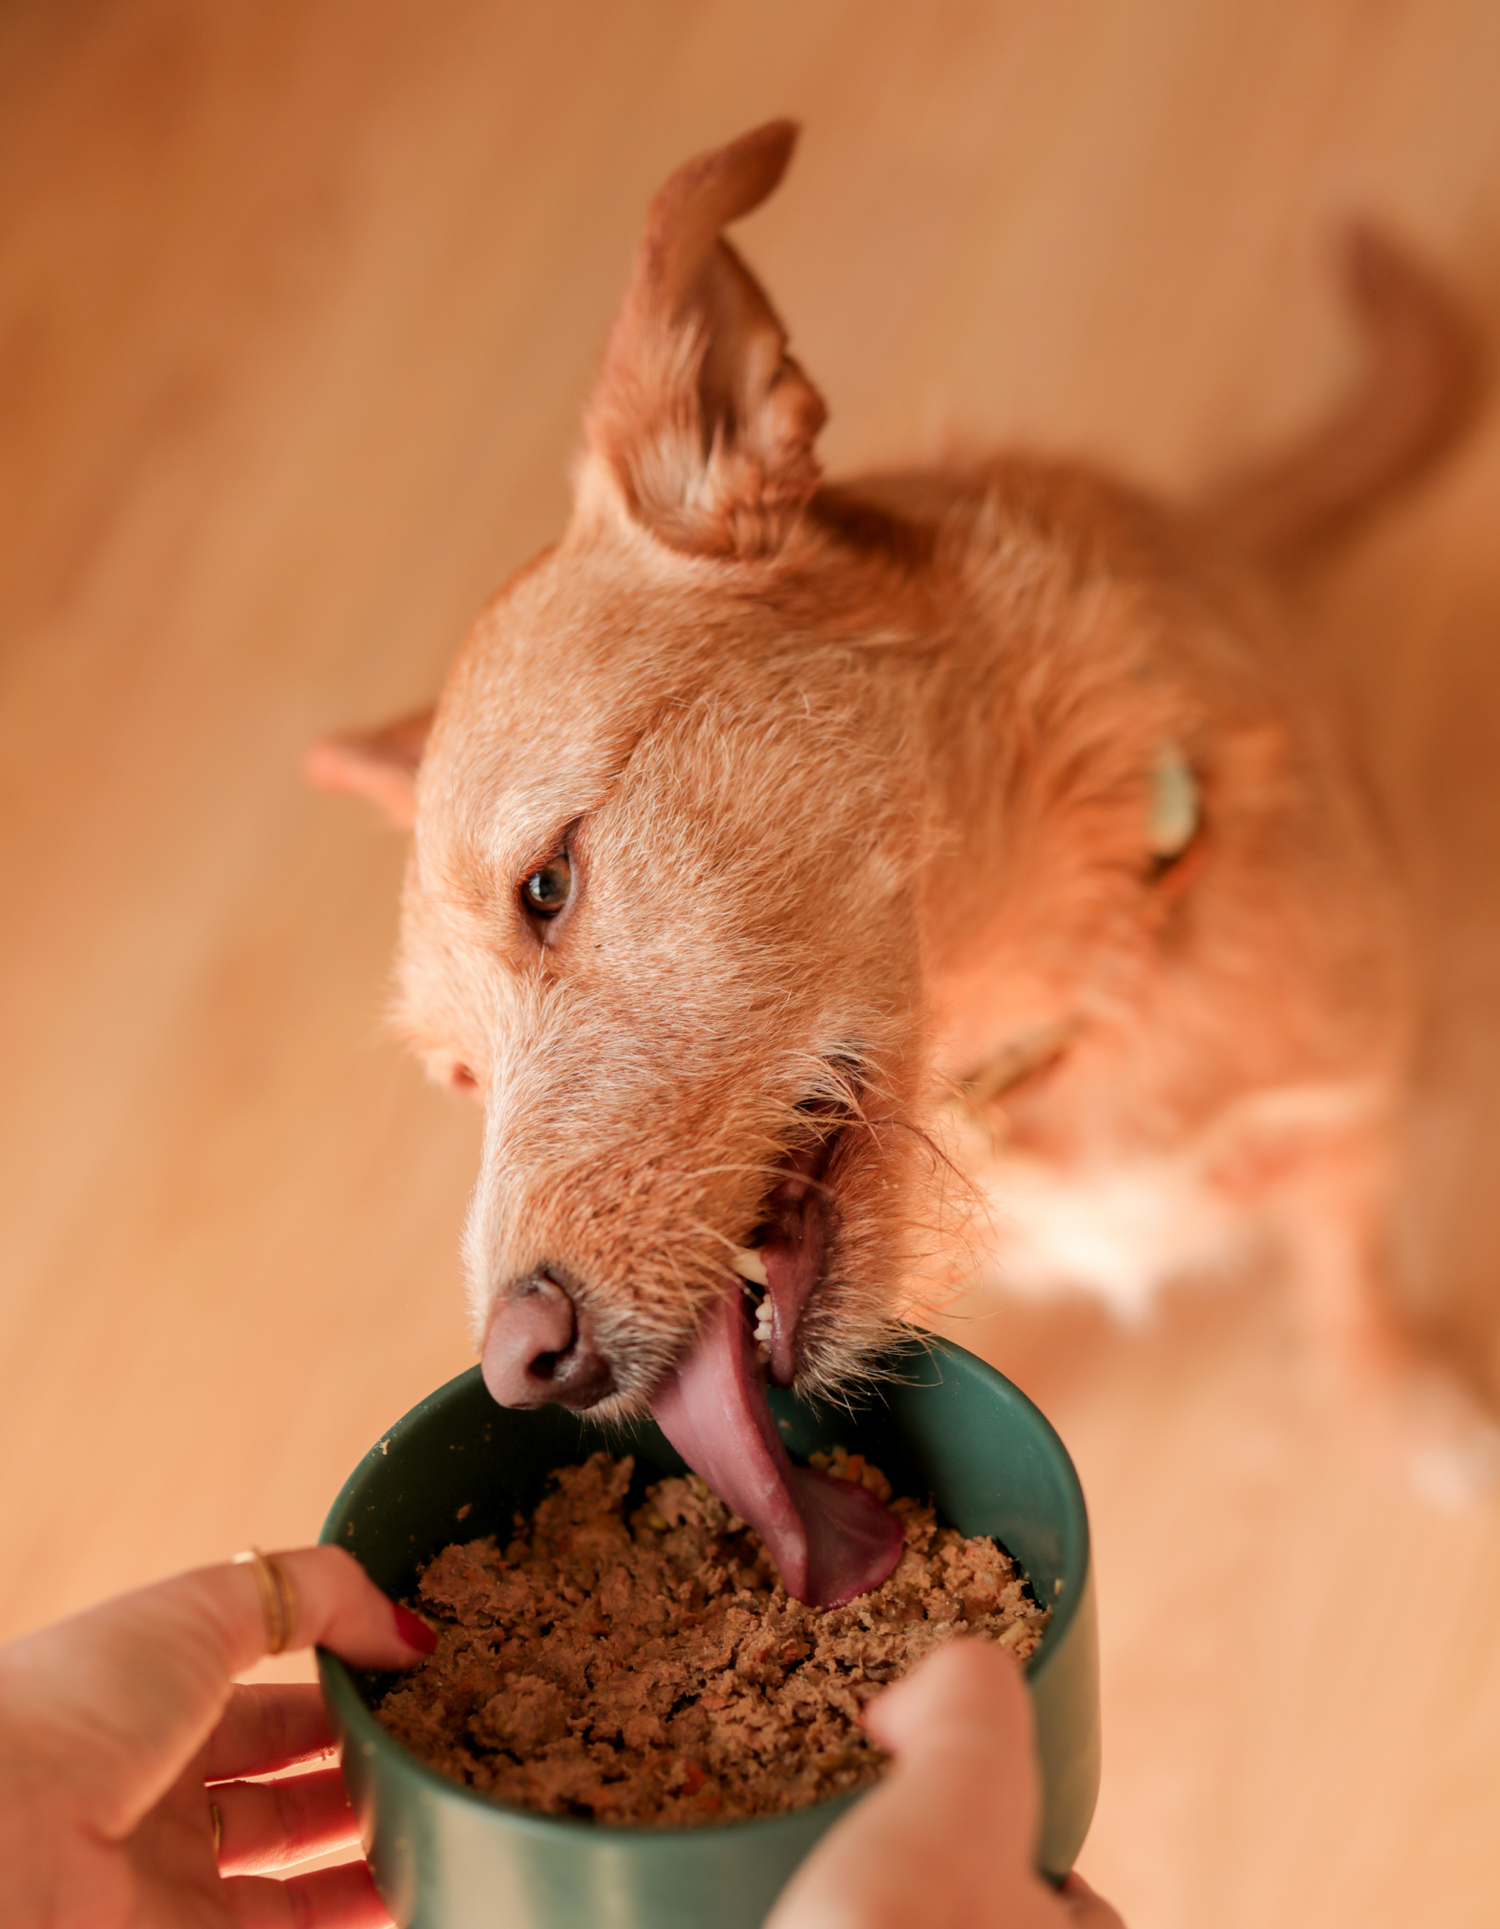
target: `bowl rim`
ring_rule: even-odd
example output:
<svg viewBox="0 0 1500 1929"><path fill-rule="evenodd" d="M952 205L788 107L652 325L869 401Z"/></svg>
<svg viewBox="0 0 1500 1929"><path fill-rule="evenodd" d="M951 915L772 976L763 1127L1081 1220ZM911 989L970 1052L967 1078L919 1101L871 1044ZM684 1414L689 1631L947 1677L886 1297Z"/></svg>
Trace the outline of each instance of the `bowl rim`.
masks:
<svg viewBox="0 0 1500 1929"><path fill-rule="evenodd" d="M371 1760L383 1755L438 1800L456 1801L477 1811L503 1817L508 1825L544 1839L561 1835L618 1841L711 1841L726 1831L775 1833L800 1827L810 1815L825 1816L860 1800L876 1783L846 1790L781 1814L690 1824L658 1825L595 1821L580 1817L547 1815L504 1801L438 1773L382 1727L359 1689L352 1668L321 1646L315 1654L322 1689L352 1744ZM1052 1616L1036 1650L1023 1665L1026 1678L1034 1687L1062 1647L1085 1598L1092 1564L1092 1545L1086 1504L1077 1470L1059 1434L1037 1404L997 1368L945 1337L915 1329L886 1354L917 1351L947 1360L962 1373L972 1373L1034 1426L1062 1476L1065 1557L1062 1589L1051 1604ZM320 1529L319 1544L344 1544L336 1525L350 1515L357 1487L402 1430L471 1389L480 1370L476 1364L448 1380L410 1407L364 1454L341 1487Z"/></svg>

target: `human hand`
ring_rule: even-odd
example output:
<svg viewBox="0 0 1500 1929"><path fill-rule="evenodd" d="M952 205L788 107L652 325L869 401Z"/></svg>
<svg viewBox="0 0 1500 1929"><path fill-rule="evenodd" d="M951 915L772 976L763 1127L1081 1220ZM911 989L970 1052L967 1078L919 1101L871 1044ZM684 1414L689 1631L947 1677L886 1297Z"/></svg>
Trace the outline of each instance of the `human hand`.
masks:
<svg viewBox="0 0 1500 1929"><path fill-rule="evenodd" d="M238 1564L202 1569L119 1598L0 1649L0 1920L16 1929L381 1929L390 1922L362 1859L282 1882L264 1875L358 1839L337 1767L261 1784L238 1780L315 1759L332 1748L320 1692L312 1685L237 1687L232 1678L268 1652L266 1615L256 1569ZM358 1667L408 1667L436 1641L421 1622L380 1593L348 1553L319 1547L274 1557L290 1585L294 1612L283 1647L325 1646Z"/></svg>
<svg viewBox="0 0 1500 1929"><path fill-rule="evenodd" d="M1039 1812L1030 1702L1017 1665L994 1645L978 1640L954 1640L869 1705L865 1724L874 1739L897 1759L886 1779L828 1834L796 1874L767 1921L766 1929L1123 1929L1119 1916L1075 1875L1059 1893L1038 1877L1032 1864Z"/></svg>

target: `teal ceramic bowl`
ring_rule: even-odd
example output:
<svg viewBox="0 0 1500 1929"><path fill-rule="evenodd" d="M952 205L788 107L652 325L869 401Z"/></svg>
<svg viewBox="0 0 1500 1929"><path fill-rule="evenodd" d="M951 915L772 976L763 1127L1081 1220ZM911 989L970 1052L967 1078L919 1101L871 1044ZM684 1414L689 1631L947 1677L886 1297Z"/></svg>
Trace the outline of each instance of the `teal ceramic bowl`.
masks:
<svg viewBox="0 0 1500 1929"><path fill-rule="evenodd" d="M508 1807L438 1776L382 1731L369 1710L369 1681L322 1653L319 1672L343 1754L343 1769L377 1885L401 1929L757 1929L797 1864L864 1790L768 1819L657 1830L543 1816ZM1091 1822L1099 1775L1097 1642L1086 1508L1075 1470L1051 1424L1016 1387L977 1358L941 1340L902 1350L879 1397L854 1414L771 1394L777 1420L795 1459L839 1443L876 1461L900 1492L932 1495L942 1520L965 1533L994 1535L1017 1558L1054 1618L1028 1667L1044 1789L1038 1866L1056 1880L1068 1871ZM646 1480L684 1471L682 1461L651 1422L603 1431L555 1406L523 1412L495 1406L475 1367L418 1404L365 1457L335 1502L321 1539L348 1548L388 1594L410 1597L420 1567L452 1540L508 1531L513 1513L534 1506L552 1469L576 1463L603 1444L633 1453Z"/></svg>

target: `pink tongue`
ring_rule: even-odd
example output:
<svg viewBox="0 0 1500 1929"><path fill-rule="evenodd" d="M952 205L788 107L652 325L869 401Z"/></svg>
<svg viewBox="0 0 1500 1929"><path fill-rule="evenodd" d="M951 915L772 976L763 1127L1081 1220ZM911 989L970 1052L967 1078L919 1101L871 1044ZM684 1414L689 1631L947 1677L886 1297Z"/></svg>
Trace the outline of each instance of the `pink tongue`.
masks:
<svg viewBox="0 0 1500 1929"><path fill-rule="evenodd" d="M881 1584L895 1568L904 1537L897 1519L865 1487L791 1464L770 1410L741 1307L741 1288L736 1279L690 1354L658 1395L652 1411L665 1436L721 1499L759 1532L775 1561L788 1594L816 1607L835 1607Z"/></svg>

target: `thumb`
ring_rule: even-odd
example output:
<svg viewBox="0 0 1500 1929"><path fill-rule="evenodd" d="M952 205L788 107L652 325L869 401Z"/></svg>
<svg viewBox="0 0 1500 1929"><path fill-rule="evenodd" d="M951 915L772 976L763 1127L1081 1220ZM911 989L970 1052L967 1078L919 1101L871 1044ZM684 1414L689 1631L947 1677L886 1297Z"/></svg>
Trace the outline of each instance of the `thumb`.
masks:
<svg viewBox="0 0 1500 1929"><path fill-rule="evenodd" d="M830 1832L793 1879L769 1921L768 1929L1029 1929L1062 1922L1060 1906L1033 1872L1032 1859L1038 1804L1029 1701L1016 1664L991 1643L955 1639L931 1655L903 1681L872 1703L866 1717L870 1734L897 1757L885 1781Z"/></svg>
<svg viewBox="0 0 1500 1929"><path fill-rule="evenodd" d="M267 1628L259 1580L250 1564L225 1564L188 1573L113 1600L25 1638L0 1653L0 1715L79 1818L108 1838L119 1839L158 1801L208 1739L227 1701L234 1676L266 1654ZM423 1652L422 1625L407 1615L404 1634L395 1608L345 1551L330 1546L276 1556L292 1595L288 1648L322 1643L360 1666L407 1667Z"/></svg>
<svg viewBox="0 0 1500 1929"><path fill-rule="evenodd" d="M866 1716L867 1731L882 1748L907 1763L930 1756L949 1761L974 1755L1029 1763L1034 1719L1018 1665L994 1643L976 1639L954 1639L937 1649L917 1668L871 1703ZM1022 1775L1023 1825L1033 1825L1038 1811L1033 1776Z"/></svg>

